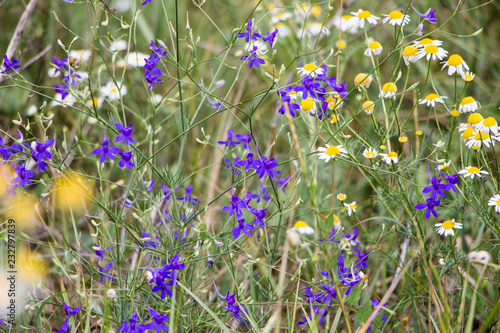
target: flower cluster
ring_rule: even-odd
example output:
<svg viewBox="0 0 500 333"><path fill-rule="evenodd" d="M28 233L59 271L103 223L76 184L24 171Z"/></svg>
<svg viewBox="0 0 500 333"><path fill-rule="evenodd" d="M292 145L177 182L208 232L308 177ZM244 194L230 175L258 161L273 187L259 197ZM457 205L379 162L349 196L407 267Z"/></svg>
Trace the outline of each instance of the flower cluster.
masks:
<svg viewBox="0 0 500 333"><path fill-rule="evenodd" d="M5 68L4 70L0 70L0 73L6 74L7 73L18 68L20 68L19 62L20 60L20 55L18 59L17 59L13 57L10 61L6 55L3 56L4 62L3 64Z"/></svg>
<svg viewBox="0 0 500 333"><path fill-rule="evenodd" d="M147 324L137 324L137 313L134 313L128 321L126 319L123 323L119 328L120 332L133 333L142 333L148 331L153 331L158 333L169 330L165 323L169 320L169 315L160 315L154 310L148 307L148 311L151 318L151 322Z"/></svg>
<svg viewBox="0 0 500 333"><path fill-rule="evenodd" d="M428 185L423 189L422 193L426 195L426 202L415 205L415 209L420 210L425 209L425 217L429 220L431 212L437 218L437 213L434 207L438 207L441 203L441 200L437 200L441 197L444 197L445 195L444 191L449 191L451 190L456 193L457 191L455 186L459 183L460 179L459 174L450 175L446 175L439 171L442 178L438 179L436 175L432 178L429 170L428 174L429 180ZM447 181L446 183L442 183L443 180Z"/></svg>
<svg viewBox="0 0 500 333"><path fill-rule="evenodd" d="M162 301L165 297L165 295L172 297L173 295L171 287L175 287L177 284L177 271L183 270L187 266L183 263L179 263L179 254L175 254L173 258L170 259L170 262L163 267L152 272L154 277L148 282L155 285L152 289L152 293L160 292Z"/></svg>
<svg viewBox="0 0 500 333"><path fill-rule="evenodd" d="M150 45L153 51L153 53L149 58L145 59L144 72L145 78L149 85L147 90L154 89L155 85L164 82L160 78L162 74L162 70L159 69L155 66L160 62L161 58L167 55L167 51L164 50L163 46L157 47L153 41L151 41Z"/></svg>
<svg viewBox="0 0 500 333"><path fill-rule="evenodd" d="M458 130L461 134L462 139L468 148L477 151L482 147L490 148L495 146L495 142L500 141L500 127L494 117L489 117L485 118L479 113L476 112L469 115L467 123L461 123L458 128Z"/></svg>
<svg viewBox="0 0 500 333"><path fill-rule="evenodd" d="M133 151L126 152L122 151L118 148L109 145L109 140L105 134L101 147L95 149L92 153L94 155L99 156L99 162L104 163L107 159L114 160L116 154L122 158L119 163L119 167L122 168L126 167L131 170L135 166L132 161L133 154L132 156ZM115 126L120 133L115 139L115 143L118 143L122 141L127 145L134 144L135 140L130 136L133 134L132 123L127 127L119 123L115 123Z"/></svg>
<svg viewBox="0 0 500 333"><path fill-rule="evenodd" d="M341 235L340 240L335 240L338 231L334 228L327 239L318 241L323 244L323 242L336 244L340 250L337 265L337 272L338 280L347 289L344 295L348 296L354 287L361 283L362 287L366 287L367 283L365 276L362 270L368 268L367 263L369 252L364 253L360 251L358 247L361 244L356 240L360 231L356 227L351 234ZM306 294L304 294L306 301L312 308L312 313L307 317L304 315L302 320L298 322L299 326L313 320L313 315L318 316L319 324L323 326L326 322L325 318L333 304L333 300L337 300L337 287L333 279L328 271L321 271L318 266L319 273L326 279L318 278L320 289L319 293L314 293L310 287L306 287ZM350 265L346 266L344 256L351 253L356 259Z"/></svg>
<svg viewBox="0 0 500 333"><path fill-rule="evenodd" d="M233 317L233 318L237 320L239 324L248 324L248 322L243 316L246 311L246 309L240 305L236 304L236 294L230 295L229 290L226 295L226 296L221 295L217 289L218 288L215 288L217 293L219 297L227 303L227 305L226 306L222 305L224 309L230 312Z"/></svg>
<svg viewBox="0 0 500 333"><path fill-rule="evenodd" d="M246 50L249 54L241 56L240 60L248 61L248 67L251 68L255 66L258 69L260 69L260 65L265 65L265 60L258 57L267 53L268 49L268 44L270 49L275 49L275 40L278 33L278 29L276 29L272 32L267 31L267 33L264 37L254 26L254 22L250 19L247 23L246 32L242 32L237 35L237 38L243 38L247 44L246 45Z"/></svg>
<svg viewBox="0 0 500 333"><path fill-rule="evenodd" d="M287 110L293 118L296 116L295 111L301 110L317 116L321 120L326 117L342 105L342 102L347 95L346 89L347 85L345 81L339 85L335 77L328 77L326 64L320 67L313 63L309 63L304 66L297 69L301 77L300 82L293 87L291 85L280 88L277 92L280 98L279 103L279 113L284 115Z"/></svg>

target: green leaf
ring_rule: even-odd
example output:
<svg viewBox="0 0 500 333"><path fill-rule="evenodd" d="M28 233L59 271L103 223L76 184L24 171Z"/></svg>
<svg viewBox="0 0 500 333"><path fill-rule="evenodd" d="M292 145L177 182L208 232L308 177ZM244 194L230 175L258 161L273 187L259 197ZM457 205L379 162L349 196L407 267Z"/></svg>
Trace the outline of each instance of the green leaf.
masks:
<svg viewBox="0 0 500 333"><path fill-rule="evenodd" d="M359 308L357 313L355 319L361 323L363 323L367 321L371 313L372 308L371 303L368 299L363 305Z"/></svg>

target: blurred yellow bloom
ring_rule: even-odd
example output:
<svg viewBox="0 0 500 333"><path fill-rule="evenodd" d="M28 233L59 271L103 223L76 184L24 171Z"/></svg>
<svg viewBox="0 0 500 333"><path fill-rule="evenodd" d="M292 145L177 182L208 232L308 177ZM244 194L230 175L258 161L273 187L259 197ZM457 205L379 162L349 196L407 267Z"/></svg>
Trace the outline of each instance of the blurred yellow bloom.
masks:
<svg viewBox="0 0 500 333"><path fill-rule="evenodd" d="M57 208L63 210L79 210L85 206L90 195L90 187L83 177L74 173L69 173L56 179L54 186L55 198Z"/></svg>

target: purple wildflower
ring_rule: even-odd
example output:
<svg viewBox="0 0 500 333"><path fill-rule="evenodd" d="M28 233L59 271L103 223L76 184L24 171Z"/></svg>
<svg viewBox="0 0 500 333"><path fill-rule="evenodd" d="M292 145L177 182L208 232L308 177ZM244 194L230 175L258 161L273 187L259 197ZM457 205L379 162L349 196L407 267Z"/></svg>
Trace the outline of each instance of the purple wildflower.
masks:
<svg viewBox="0 0 500 333"><path fill-rule="evenodd" d="M245 167L245 172L247 172L247 173L252 169L256 169L258 166L256 159L255 161L253 153L248 153L245 160L240 160L239 157L237 157L234 163L235 166L240 167Z"/></svg>
<svg viewBox="0 0 500 333"><path fill-rule="evenodd" d="M435 207L439 206L441 201L440 200L436 200L432 198L427 198L425 203L416 204L415 209L420 210L425 208L426 209L425 214L425 216L428 220L430 217L431 212L436 218L437 214L434 208Z"/></svg>
<svg viewBox="0 0 500 333"><path fill-rule="evenodd" d="M5 69L6 70L0 71L1 73L5 74L10 71L15 69L20 68L19 62L20 58L16 59L13 56L12 60L9 60L6 54L3 56Z"/></svg>
<svg viewBox="0 0 500 333"><path fill-rule="evenodd" d="M248 67L251 69L254 65L257 69L261 69L260 68L261 63L262 65L266 63L265 62L263 59L259 58L257 52L258 48L257 46L253 46L253 48L250 52L249 50L249 55L245 55L240 58L240 60L245 60L243 61L249 60L248 63Z"/></svg>
<svg viewBox="0 0 500 333"><path fill-rule="evenodd" d="M165 197L162 202L163 205L164 203L170 199L172 194L172 190L166 187L166 186L163 182L161 185L163 192L163 193Z"/></svg>
<svg viewBox="0 0 500 333"><path fill-rule="evenodd" d="M243 214L242 209L248 209L247 205L242 199L237 196L233 194L231 198L231 204L222 208L222 212L228 212L229 210L229 218L233 215L235 215L237 219L241 219Z"/></svg>
<svg viewBox="0 0 500 333"><path fill-rule="evenodd" d="M108 279L111 283L113 280L113 279L111 275L107 273L111 270L111 269L113 265L113 262L111 262L102 267L97 264L100 274L100 282L104 284L105 284Z"/></svg>
<svg viewBox="0 0 500 333"><path fill-rule="evenodd" d="M218 141L218 144L223 145L227 147L235 147L241 143L237 140L233 140L234 136L234 132L233 129L229 129L228 132L228 134L227 141Z"/></svg>
<svg viewBox="0 0 500 333"><path fill-rule="evenodd" d="M137 324L137 313L133 313L135 314L128 320L128 323L126 319L123 323L119 328L120 332L133 333L143 333L146 329L147 331L148 327L142 324Z"/></svg>
<svg viewBox="0 0 500 333"><path fill-rule="evenodd" d="M45 171L46 169L46 163L43 159L45 158L49 160L52 159L52 155L50 151L50 147L54 144L54 140L49 140L43 144L35 141L34 145L34 149L32 146L31 150L33 158L38 164L37 169L37 173L40 173L40 171Z"/></svg>
<svg viewBox="0 0 500 333"><path fill-rule="evenodd" d="M127 127L123 125L118 123L114 123L115 127L122 133L116 137L115 142L117 143L121 141L122 141L127 145L136 143L134 139L130 137L133 134L132 123Z"/></svg>
<svg viewBox="0 0 500 333"><path fill-rule="evenodd" d="M182 201L182 204L185 205L189 203L190 205L194 206L200 202L200 200L196 198L192 197L192 194L193 186L189 184L185 190L185 195L186 196L177 198L177 200Z"/></svg>
<svg viewBox="0 0 500 333"><path fill-rule="evenodd" d="M245 219L241 218L240 218L238 219L237 220L237 225L233 230L232 235L234 239L237 239L240 235L242 231L246 236L251 236L250 231L255 229L256 228L252 225L248 223L245 223Z"/></svg>
<svg viewBox="0 0 500 333"><path fill-rule="evenodd" d="M109 146L109 140L105 137L100 148L95 149L92 153L94 155L100 155L100 163L104 163L107 157L111 160L114 160L114 155L117 155L121 153L121 150L118 148Z"/></svg>
<svg viewBox="0 0 500 333"><path fill-rule="evenodd" d="M247 23L247 27L246 32L237 34L237 38L245 38L245 40L247 43L251 40L249 39L256 40L262 37L258 31L256 31L254 32L252 28L253 23L250 19Z"/></svg>
<svg viewBox="0 0 500 333"><path fill-rule="evenodd" d="M19 185L20 186L25 189L28 184L31 185L33 184L30 180L34 175L32 171L25 168L24 161L20 161L18 165L14 165L14 169L17 175L12 181L12 185L16 185L16 189Z"/></svg>
<svg viewBox="0 0 500 333"><path fill-rule="evenodd" d="M259 159L261 160L256 160L257 168L255 169L257 174L259 174L259 179L263 178L266 174L273 179L282 172L274 170L277 166L278 166L275 158L274 157L270 160L265 156L264 156Z"/></svg>
<svg viewBox="0 0 500 333"><path fill-rule="evenodd" d="M133 151L129 151L131 152L120 152L119 154L121 158L119 165L120 168L124 168L125 166L131 170L135 165L131 160L133 156L132 155Z"/></svg>
<svg viewBox="0 0 500 333"><path fill-rule="evenodd" d="M437 9L432 10L432 8L430 8L423 14L419 13L412 5L413 10L422 18L430 23L434 24L437 22L437 18L434 15Z"/></svg>
<svg viewBox="0 0 500 333"><path fill-rule="evenodd" d="M165 323L166 322L168 322L169 318L170 317L166 315L162 315L158 314L154 309L148 308L149 313L151 317L153 320L150 324L146 325L148 330L152 330L154 329L157 333L161 333L163 331L167 331L169 330Z"/></svg>

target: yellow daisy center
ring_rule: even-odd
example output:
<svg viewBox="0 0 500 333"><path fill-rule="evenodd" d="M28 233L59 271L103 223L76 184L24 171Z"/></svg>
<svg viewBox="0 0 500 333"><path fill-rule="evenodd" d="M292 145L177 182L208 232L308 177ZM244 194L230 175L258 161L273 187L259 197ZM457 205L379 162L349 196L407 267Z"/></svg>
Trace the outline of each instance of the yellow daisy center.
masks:
<svg viewBox="0 0 500 333"><path fill-rule="evenodd" d="M490 136L482 131L481 131L475 135L475 139L479 141L480 140L486 140L490 138Z"/></svg>
<svg viewBox="0 0 500 333"><path fill-rule="evenodd" d="M342 40L336 42L336 47L340 49L344 49L346 46L346 42Z"/></svg>
<svg viewBox="0 0 500 333"><path fill-rule="evenodd" d="M458 117L460 114L461 113L457 110L453 110L451 113L452 116L454 117Z"/></svg>
<svg viewBox="0 0 500 333"><path fill-rule="evenodd" d="M343 15L342 18L347 21L352 18L354 17L351 15Z"/></svg>
<svg viewBox="0 0 500 333"><path fill-rule="evenodd" d="M496 119L492 117L489 117L483 120L485 121L483 122L484 126L488 127L492 127L497 125L497 123Z"/></svg>
<svg viewBox="0 0 500 333"><path fill-rule="evenodd" d="M462 137L466 140L473 136L474 136L474 130L471 128L466 130L462 133Z"/></svg>
<svg viewBox="0 0 500 333"><path fill-rule="evenodd" d="M447 61L449 66L457 66L462 64L463 63L463 59L460 55L454 54L449 57L448 61Z"/></svg>
<svg viewBox="0 0 500 333"><path fill-rule="evenodd" d="M365 101L362 105L364 111L372 111L374 109L374 105L373 101L367 100L369 101Z"/></svg>
<svg viewBox="0 0 500 333"><path fill-rule="evenodd" d="M471 167L467 172L470 174L475 174L479 173L480 170L476 167Z"/></svg>
<svg viewBox="0 0 500 333"><path fill-rule="evenodd" d="M442 227L445 229L452 229L455 225L455 224L452 220L448 220L442 223Z"/></svg>
<svg viewBox="0 0 500 333"><path fill-rule="evenodd" d="M382 89L384 93L388 93L388 92L392 93L396 92L397 88L395 84L391 82L387 82L389 83L384 84L382 88Z"/></svg>
<svg viewBox="0 0 500 333"><path fill-rule="evenodd" d="M420 136L424 133L420 130L418 130L414 133L418 136Z"/></svg>
<svg viewBox="0 0 500 333"><path fill-rule="evenodd" d="M371 43L370 43L368 47L373 50L377 49L381 47L381 44L379 42L375 41Z"/></svg>
<svg viewBox="0 0 500 333"><path fill-rule="evenodd" d="M307 223L303 221L299 221L295 223L293 228L298 229L304 227L309 227Z"/></svg>
<svg viewBox="0 0 500 333"><path fill-rule="evenodd" d="M310 63L311 64L308 64L303 67L305 69L303 70L309 71L313 71L318 67L314 64Z"/></svg>
<svg viewBox="0 0 500 333"><path fill-rule="evenodd" d="M116 88L111 88L110 91L111 93L115 93L117 91Z"/></svg>
<svg viewBox="0 0 500 333"><path fill-rule="evenodd" d="M473 76L470 74L464 74L462 77L463 80L469 82L473 80Z"/></svg>
<svg viewBox="0 0 500 333"><path fill-rule="evenodd" d="M469 96L470 97L467 97L463 99L462 100L461 104L464 105L469 104L475 102L475 99L473 97Z"/></svg>
<svg viewBox="0 0 500 333"><path fill-rule="evenodd" d="M437 99L439 96L436 94L432 93L428 95L425 98L426 100L431 101Z"/></svg>
<svg viewBox="0 0 500 333"><path fill-rule="evenodd" d="M290 91L292 92L289 92L289 96L294 96L298 95L298 93L294 91Z"/></svg>
<svg viewBox="0 0 500 333"><path fill-rule="evenodd" d="M472 113L468 118L468 123L472 125L473 125L477 124L483 120L483 118L481 114L477 113Z"/></svg>
<svg viewBox="0 0 500 333"><path fill-rule="evenodd" d="M373 152L367 152L366 155L366 157L370 159L375 157L375 153Z"/></svg>
<svg viewBox="0 0 500 333"><path fill-rule="evenodd" d="M388 153L387 156L389 158L397 157L397 153L393 151L392 151Z"/></svg>
<svg viewBox="0 0 500 333"><path fill-rule="evenodd" d="M321 14L322 10L321 6L317 5L314 5L311 10L311 14L314 16L319 16L317 15Z"/></svg>
<svg viewBox="0 0 500 333"><path fill-rule="evenodd" d="M420 41L420 45L429 45L433 43L433 40L428 38L425 38Z"/></svg>
<svg viewBox="0 0 500 333"><path fill-rule="evenodd" d="M434 54L438 53L438 47L434 45L429 45L427 46L426 46L424 50L425 52L430 54Z"/></svg>
<svg viewBox="0 0 500 333"><path fill-rule="evenodd" d="M403 57L406 57L415 56L418 51L419 50L415 47L411 45L405 47L403 51Z"/></svg>
<svg viewBox="0 0 500 333"><path fill-rule="evenodd" d="M365 73L361 73L357 74L354 80L354 84L357 85L366 85L370 83L370 81L369 76Z"/></svg>
<svg viewBox="0 0 500 333"><path fill-rule="evenodd" d="M327 155L331 157L333 156L333 157L339 154L340 152L339 148L338 148L334 146L331 146L327 148L326 153Z"/></svg>
<svg viewBox="0 0 500 333"><path fill-rule="evenodd" d="M344 194L339 194L338 193L337 198L339 201L344 201L346 199L346 195Z"/></svg>
<svg viewBox="0 0 500 333"><path fill-rule="evenodd" d="M308 111L314 108L315 104L313 100L309 99L307 99L302 101L301 102L301 107L304 111Z"/></svg>
<svg viewBox="0 0 500 333"><path fill-rule="evenodd" d="M357 207L357 205L351 204L350 203L349 208L355 210Z"/></svg>
<svg viewBox="0 0 500 333"><path fill-rule="evenodd" d="M362 19L366 19L372 16L370 12L368 11L363 11L358 14L358 18Z"/></svg>
<svg viewBox="0 0 500 333"><path fill-rule="evenodd" d="M408 138L403 136L404 137L399 137L399 139L398 139L400 143L406 143L408 140Z"/></svg>
<svg viewBox="0 0 500 333"><path fill-rule="evenodd" d="M333 216L333 222L335 223L339 223L341 222L339 217L335 214Z"/></svg>
<svg viewBox="0 0 500 333"><path fill-rule="evenodd" d="M330 120L332 123L336 123L338 122L338 118L334 115L331 115Z"/></svg>
<svg viewBox="0 0 500 333"><path fill-rule="evenodd" d="M393 11L389 13L389 18L394 20L395 19L400 19L404 16L403 15L400 11Z"/></svg>
<svg viewBox="0 0 500 333"><path fill-rule="evenodd" d="M500 206L500 200L499 198L496 202L496 205Z"/></svg>

